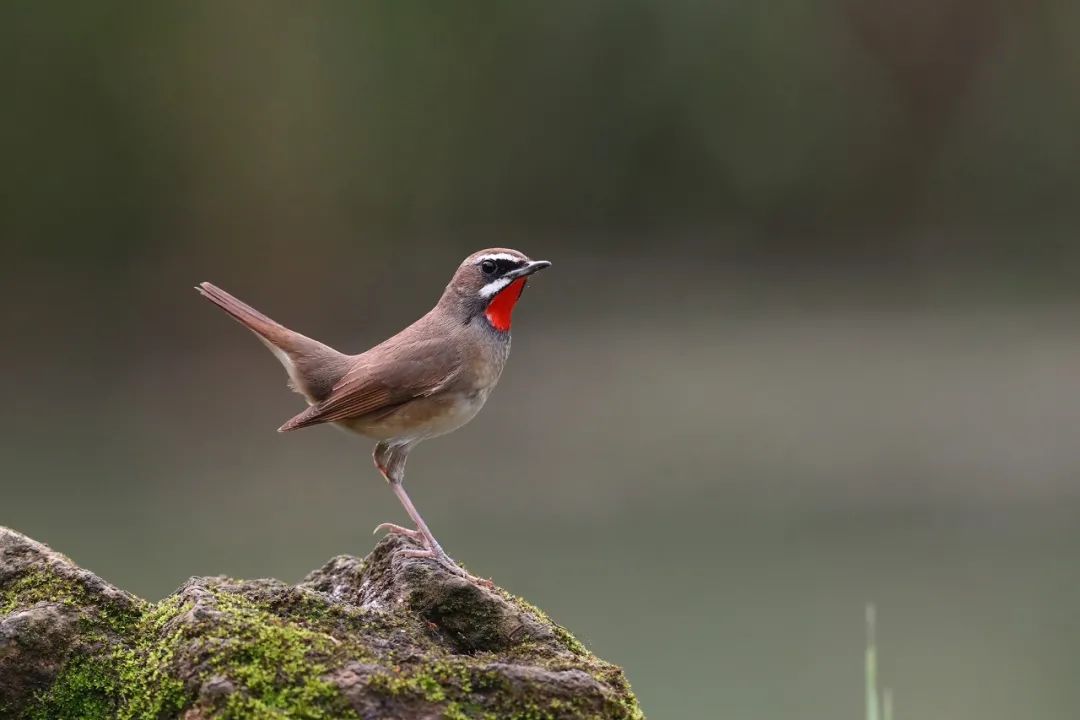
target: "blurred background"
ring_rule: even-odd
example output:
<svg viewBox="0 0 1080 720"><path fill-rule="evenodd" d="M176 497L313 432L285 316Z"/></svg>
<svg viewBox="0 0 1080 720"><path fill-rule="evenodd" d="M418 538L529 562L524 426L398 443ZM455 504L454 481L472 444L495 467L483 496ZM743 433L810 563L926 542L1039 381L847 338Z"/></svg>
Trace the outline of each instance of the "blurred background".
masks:
<svg viewBox="0 0 1080 720"><path fill-rule="evenodd" d="M500 386L474 423L413 453L407 487L444 546L467 566L541 605L602 656L623 665L651 718L856 718L862 713L863 604L877 602L882 676L902 717L999 720L1076 717L1080 530L1080 271L1080 5L1062 0L823 0L817 3L600 1L585 3L6 2L0 10L0 209L3 414L0 418L0 521L50 544L113 582L155 600L195 573L298 579L336 553L367 553L375 524L405 517L369 461L370 443L323 428L282 436L273 430L302 407L270 353L190 289L211 279L285 324L346 351L360 352L427 311L463 256L486 245L512 246L555 263L531 285L516 313L514 352Z"/></svg>

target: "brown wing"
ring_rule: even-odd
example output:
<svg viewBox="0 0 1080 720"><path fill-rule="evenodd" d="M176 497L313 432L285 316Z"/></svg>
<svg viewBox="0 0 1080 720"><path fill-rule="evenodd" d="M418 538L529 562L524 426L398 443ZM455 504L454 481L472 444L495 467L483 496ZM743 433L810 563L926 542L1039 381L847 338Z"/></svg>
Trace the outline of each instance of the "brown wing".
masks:
<svg viewBox="0 0 1080 720"><path fill-rule="evenodd" d="M409 333L410 329L357 357L354 365L333 388L326 398L288 421L278 431L284 432L323 423L345 420L388 409L417 398L429 396L446 386L458 373L461 367L460 354L454 351L454 344L441 335L422 339L415 337L426 333Z"/></svg>

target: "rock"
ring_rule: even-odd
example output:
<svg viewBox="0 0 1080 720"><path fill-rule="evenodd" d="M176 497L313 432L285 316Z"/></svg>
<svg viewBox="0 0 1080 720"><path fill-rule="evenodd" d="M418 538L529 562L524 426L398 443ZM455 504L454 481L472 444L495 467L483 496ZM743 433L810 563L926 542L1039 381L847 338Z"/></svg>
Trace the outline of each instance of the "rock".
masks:
<svg viewBox="0 0 1080 720"><path fill-rule="evenodd" d="M0 527L0 717L109 719L310 718L535 720L643 718L620 668L598 659L538 609L500 589L461 578L434 561L401 553L416 547L397 535L383 539L366 559L338 556L294 586L274 580L237 580L221 577L193 577L160 603L148 603L114 587L41 544Z"/></svg>

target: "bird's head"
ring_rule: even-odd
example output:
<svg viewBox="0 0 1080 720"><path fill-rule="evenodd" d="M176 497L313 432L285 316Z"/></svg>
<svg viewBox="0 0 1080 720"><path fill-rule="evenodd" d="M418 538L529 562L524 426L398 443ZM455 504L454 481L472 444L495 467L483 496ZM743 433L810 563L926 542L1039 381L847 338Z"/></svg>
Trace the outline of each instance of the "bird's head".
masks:
<svg viewBox="0 0 1080 720"><path fill-rule="evenodd" d="M504 333L510 331L512 311L524 288L530 275L551 265L549 261L535 261L519 251L503 248L492 248L473 253L464 260L451 280L440 302L450 304L468 320L481 315L496 331Z"/></svg>

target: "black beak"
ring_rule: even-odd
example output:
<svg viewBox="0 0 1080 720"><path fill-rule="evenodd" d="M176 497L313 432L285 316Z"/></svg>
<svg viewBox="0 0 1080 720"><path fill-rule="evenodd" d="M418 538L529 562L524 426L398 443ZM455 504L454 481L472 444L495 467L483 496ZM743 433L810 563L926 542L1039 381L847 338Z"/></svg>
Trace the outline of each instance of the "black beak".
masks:
<svg viewBox="0 0 1080 720"><path fill-rule="evenodd" d="M550 261L530 261L520 267L503 274L504 278L514 279L527 276L551 266Z"/></svg>

